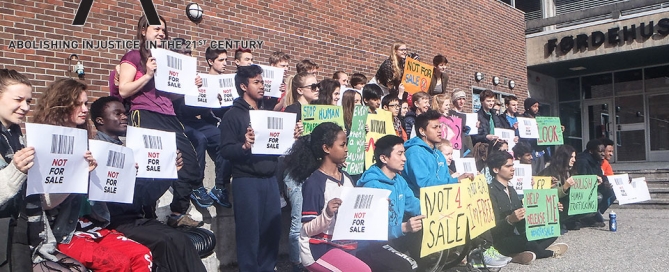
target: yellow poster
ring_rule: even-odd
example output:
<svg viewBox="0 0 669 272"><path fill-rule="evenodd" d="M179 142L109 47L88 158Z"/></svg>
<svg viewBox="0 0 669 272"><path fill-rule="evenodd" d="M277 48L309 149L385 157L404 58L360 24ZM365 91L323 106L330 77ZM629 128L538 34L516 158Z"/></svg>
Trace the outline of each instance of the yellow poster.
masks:
<svg viewBox="0 0 669 272"><path fill-rule="evenodd" d="M407 57L405 63L402 81L404 85L406 91L410 94L412 94L420 91L427 92L432 79L433 73L433 66Z"/></svg>
<svg viewBox="0 0 669 272"><path fill-rule="evenodd" d="M534 176L532 177L533 183L533 189L551 189L552 182L552 178L551 177L543 176Z"/></svg>
<svg viewBox="0 0 669 272"><path fill-rule="evenodd" d="M467 213L470 229L470 237L474 238L495 226L495 216L490 197L488 184L483 174L482 174L475 177L473 182L469 179L461 181L462 186L469 200L467 207Z"/></svg>
<svg viewBox="0 0 669 272"><path fill-rule="evenodd" d="M392 114L391 112L378 109L376 114L368 114L367 116L366 125L369 130L366 136L366 140L367 146L365 150L365 169L367 169L375 163L374 158L375 142L380 138L386 135L395 135L395 130L394 130Z"/></svg>
<svg viewBox="0 0 669 272"><path fill-rule="evenodd" d="M421 214L427 216L423 221L423 234L420 254L421 258L434 253L465 244L467 227L467 212L466 207L468 203L467 194L462 183L421 188L420 192Z"/></svg>

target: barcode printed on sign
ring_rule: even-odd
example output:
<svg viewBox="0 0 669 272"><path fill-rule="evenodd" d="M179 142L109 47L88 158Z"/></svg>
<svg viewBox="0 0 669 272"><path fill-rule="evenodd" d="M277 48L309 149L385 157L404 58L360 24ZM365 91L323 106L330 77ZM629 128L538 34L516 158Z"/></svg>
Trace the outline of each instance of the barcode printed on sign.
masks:
<svg viewBox="0 0 669 272"><path fill-rule="evenodd" d="M377 120L370 120L371 122L370 131L375 133L384 134L385 134L386 130L385 126L385 122Z"/></svg>
<svg viewBox="0 0 669 272"><path fill-rule="evenodd" d="M616 184L617 185L623 185L623 181L622 178L615 178L614 181Z"/></svg>
<svg viewBox="0 0 669 272"><path fill-rule="evenodd" d="M502 131L502 138L509 139L507 138L511 138L511 133L504 131Z"/></svg>
<svg viewBox="0 0 669 272"><path fill-rule="evenodd" d="M524 168L515 168L515 176L525 176Z"/></svg>
<svg viewBox="0 0 669 272"><path fill-rule="evenodd" d="M472 163L463 163L464 172L466 173L470 173L473 172L473 167Z"/></svg>
<svg viewBox="0 0 669 272"><path fill-rule="evenodd" d="M143 135L143 140L145 148L150 149L162 149L162 141L161 137L157 136L145 135Z"/></svg>
<svg viewBox="0 0 669 272"><path fill-rule="evenodd" d="M267 117L267 129L282 130L283 128L283 119L278 117Z"/></svg>
<svg viewBox="0 0 669 272"><path fill-rule="evenodd" d="M60 135L56 134L52 134L51 153L54 154L73 154L74 144L74 136Z"/></svg>
<svg viewBox="0 0 669 272"><path fill-rule="evenodd" d="M108 154L107 165L109 167L120 168L120 169L124 167L125 161L125 154L120 152L109 150Z"/></svg>
<svg viewBox="0 0 669 272"><path fill-rule="evenodd" d="M265 69L264 71L263 69L263 73L262 77L265 79L275 78L274 77L274 71L272 70Z"/></svg>
<svg viewBox="0 0 669 272"><path fill-rule="evenodd" d="M202 78L202 87L206 88L208 87L208 83L207 78Z"/></svg>
<svg viewBox="0 0 669 272"><path fill-rule="evenodd" d="M179 58L167 55L167 66L174 69L181 70L182 70L182 60Z"/></svg>
<svg viewBox="0 0 669 272"><path fill-rule="evenodd" d="M355 202L354 209L370 209L373 197L373 195L358 195Z"/></svg>
<svg viewBox="0 0 669 272"><path fill-rule="evenodd" d="M524 125L527 126L531 126L532 124L532 122L528 120L523 120Z"/></svg>
<svg viewBox="0 0 669 272"><path fill-rule="evenodd" d="M229 88L234 86L233 79L231 78L227 78L223 79L219 79L219 84L221 88Z"/></svg>

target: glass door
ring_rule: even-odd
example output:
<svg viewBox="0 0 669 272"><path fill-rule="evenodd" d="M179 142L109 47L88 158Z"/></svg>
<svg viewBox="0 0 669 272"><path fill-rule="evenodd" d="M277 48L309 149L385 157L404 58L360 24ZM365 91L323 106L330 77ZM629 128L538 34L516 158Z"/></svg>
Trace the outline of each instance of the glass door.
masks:
<svg viewBox="0 0 669 272"><path fill-rule="evenodd" d="M582 120L585 120L582 124L583 138L581 150L585 149L587 142L593 139L597 139L608 138L613 140L614 135L612 132L614 120L611 118L613 109L612 99L599 99L595 100L587 100L583 102ZM577 149L579 147L573 147Z"/></svg>
<svg viewBox="0 0 669 272"><path fill-rule="evenodd" d="M650 144L649 159L652 161L669 161L669 106L669 94L663 94L659 95L647 96L648 102L648 128Z"/></svg>
<svg viewBox="0 0 669 272"><path fill-rule="evenodd" d="M646 144L646 125L644 115L644 100L642 94L629 96L617 97L615 101L615 111L616 115L615 122L616 137L615 141L616 145L614 149L614 157L618 161L644 161L647 159Z"/></svg>

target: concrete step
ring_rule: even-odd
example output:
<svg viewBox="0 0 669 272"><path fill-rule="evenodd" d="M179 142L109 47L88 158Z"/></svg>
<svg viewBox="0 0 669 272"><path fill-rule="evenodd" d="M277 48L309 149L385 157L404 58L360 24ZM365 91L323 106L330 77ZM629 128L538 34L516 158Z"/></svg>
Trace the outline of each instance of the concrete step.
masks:
<svg viewBox="0 0 669 272"><path fill-rule="evenodd" d="M619 205L617 201L612 205L610 209L652 209L669 209L669 198L654 198L651 194L651 200L645 201L646 202L635 203L631 204Z"/></svg>

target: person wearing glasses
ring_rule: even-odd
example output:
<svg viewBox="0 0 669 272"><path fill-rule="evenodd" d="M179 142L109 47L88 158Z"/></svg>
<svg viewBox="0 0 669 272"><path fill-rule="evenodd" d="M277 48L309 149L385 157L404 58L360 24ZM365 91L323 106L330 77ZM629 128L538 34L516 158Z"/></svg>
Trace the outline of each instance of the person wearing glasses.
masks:
<svg viewBox="0 0 669 272"><path fill-rule="evenodd" d="M398 88L402 78L404 67L405 59L407 55L408 51L407 45L402 42L396 42L391 46L391 50L388 58L380 66L375 76L377 83L384 88L384 93L387 94L390 90Z"/></svg>
<svg viewBox="0 0 669 272"><path fill-rule="evenodd" d="M402 125L402 123L399 117L400 105L400 100L395 96L387 95L382 99L381 103L383 109L392 113L393 119L393 126L395 130L397 136L401 137L405 142L408 138L407 134Z"/></svg>

